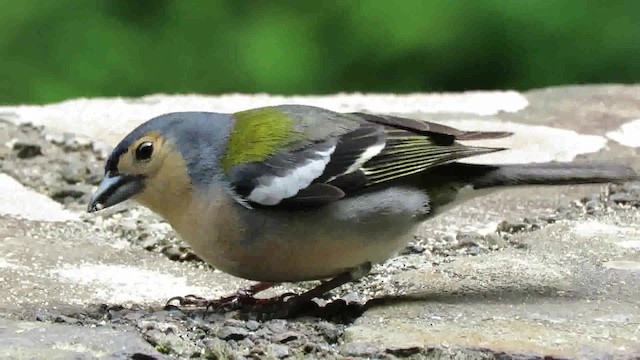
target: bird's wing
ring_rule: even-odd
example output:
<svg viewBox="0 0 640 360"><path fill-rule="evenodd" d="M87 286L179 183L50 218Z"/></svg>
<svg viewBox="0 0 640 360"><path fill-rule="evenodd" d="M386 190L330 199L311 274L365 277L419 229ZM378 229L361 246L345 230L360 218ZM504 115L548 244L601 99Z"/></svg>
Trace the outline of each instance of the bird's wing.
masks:
<svg viewBox="0 0 640 360"><path fill-rule="evenodd" d="M468 140L503 137L511 134L500 132L467 132L438 124L402 118L358 113L345 114L308 106L286 105L252 110L234 114L236 123L229 140L228 150L222 161L223 168L238 196L249 204L265 206L318 206L335 201L364 188L407 176L456 159L502 150L495 148L472 147L460 144L456 140Z"/></svg>

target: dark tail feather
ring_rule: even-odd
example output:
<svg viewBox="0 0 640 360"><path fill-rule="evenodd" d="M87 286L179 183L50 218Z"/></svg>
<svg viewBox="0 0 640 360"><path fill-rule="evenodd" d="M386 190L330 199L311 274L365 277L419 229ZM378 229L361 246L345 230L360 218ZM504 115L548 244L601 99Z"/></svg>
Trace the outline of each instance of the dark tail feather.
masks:
<svg viewBox="0 0 640 360"><path fill-rule="evenodd" d="M473 198L486 195L502 187L525 185L564 185L598 183L618 183L630 181L639 181L640 177L633 169L622 165L599 164L561 163L556 162L544 163L517 164L499 165L482 165L453 162L430 169L418 175L419 184L430 195L431 216L441 213L447 209L461 204Z"/></svg>
<svg viewBox="0 0 640 360"><path fill-rule="evenodd" d="M631 168L623 165L583 163L566 163L550 162L546 163L517 164L490 166L466 164L455 164L464 166L458 170L468 174L465 178L477 189L501 186L534 185L560 185L602 183L616 183L640 180L640 176Z"/></svg>

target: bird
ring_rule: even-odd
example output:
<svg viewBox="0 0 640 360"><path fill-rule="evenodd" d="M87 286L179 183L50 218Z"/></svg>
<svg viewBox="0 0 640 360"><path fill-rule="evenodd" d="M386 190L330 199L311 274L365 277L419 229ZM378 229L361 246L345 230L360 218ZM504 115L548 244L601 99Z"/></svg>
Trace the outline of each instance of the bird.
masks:
<svg viewBox="0 0 640 360"><path fill-rule="evenodd" d="M481 164L462 162L465 158L502 151L507 148L475 146L461 143L511 136L511 132L462 130L429 121L365 112L339 112L309 105L283 104L227 113L200 111L171 112L149 119L134 129L120 141L106 160L103 178L89 201L87 212L95 212L132 199L162 217L204 262L230 275L252 281L252 285L216 300L196 296L178 297L183 305L240 305L265 303L271 300L296 307L347 283L358 280L368 274L372 267L394 256L411 241L418 227L429 219L478 196L485 196L501 189L523 185L560 185L638 181L638 175L632 168L621 164L578 162L556 162L517 164ZM321 284L307 291L269 299L254 297L260 292L279 284L319 280Z"/></svg>

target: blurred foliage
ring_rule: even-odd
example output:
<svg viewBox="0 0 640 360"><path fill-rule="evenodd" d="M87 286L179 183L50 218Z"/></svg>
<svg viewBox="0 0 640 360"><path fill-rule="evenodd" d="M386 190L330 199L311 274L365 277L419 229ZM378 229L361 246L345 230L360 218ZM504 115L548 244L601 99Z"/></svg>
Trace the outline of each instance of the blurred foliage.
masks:
<svg viewBox="0 0 640 360"><path fill-rule="evenodd" d="M177 93L269 92L282 94L351 91L385 92L452 91L475 89L525 89L560 84L615 82L638 82L640 78L640 1L488 0L477 1L381 0L304 1L180 0L0 0L0 103L41 103L82 96L136 96L158 92Z"/></svg>

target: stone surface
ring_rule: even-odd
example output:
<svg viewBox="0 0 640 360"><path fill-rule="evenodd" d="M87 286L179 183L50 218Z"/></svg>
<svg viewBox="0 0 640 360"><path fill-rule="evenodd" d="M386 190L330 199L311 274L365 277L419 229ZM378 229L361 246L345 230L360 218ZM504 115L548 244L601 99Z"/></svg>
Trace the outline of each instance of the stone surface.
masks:
<svg viewBox="0 0 640 360"><path fill-rule="evenodd" d="M22 218L27 220L60 221L76 220L79 218L78 214L66 210L58 203L46 196L26 188L20 183L13 178L5 174L0 173L0 203L0 215L9 215Z"/></svg>
<svg viewBox="0 0 640 360"><path fill-rule="evenodd" d="M173 111L201 111L230 112L244 110L248 108L286 103L314 105L338 111L370 111L392 113L410 113L414 112L435 113L455 113L489 115L504 111L508 112L517 111L527 106L527 99L517 92L507 91L505 92L471 92L459 94L417 94L402 96L387 94L368 95L360 94L342 94L323 96L297 96L291 97L273 96L264 94L254 95L235 94L219 96L181 95L151 95L140 98L94 99L76 99L44 106L33 106L29 105L0 107L0 117L15 123L23 123L27 122L48 127L59 132L80 134L93 139L100 139L113 145L129 129L154 116Z"/></svg>
<svg viewBox="0 0 640 360"><path fill-rule="evenodd" d="M351 326L346 329L346 337L350 342L382 344L386 348L403 348L444 346L451 347L479 347L510 353L517 352L564 357L597 358L610 355L640 354L640 303L637 296L640 292L639 272L640 254L629 251L619 246L621 239L617 231L605 235L577 234L572 230L585 224L573 221L553 224L535 232L518 235L527 246L527 251L510 248L500 252L462 259L431 269L409 270L393 279L409 284L408 299L390 299L373 306ZM603 216L602 221L613 229L620 227L615 223L635 224L638 213L627 213L622 216ZM630 238L640 238L640 226L620 228Z"/></svg>
<svg viewBox="0 0 640 360"><path fill-rule="evenodd" d="M622 145L634 147L640 147L640 138L637 136L640 132L640 119L634 119L620 126L620 128L613 131L606 133L607 137L621 144Z"/></svg>
<svg viewBox="0 0 640 360"><path fill-rule="evenodd" d="M0 216L0 275L2 279L0 297L0 309L10 309L28 314L50 306L84 306L88 304L159 304L173 296L194 293L220 296L235 289L235 284L229 281L230 277L200 270L195 266L183 266L166 258L139 248L133 248L127 243L98 227L78 221L65 223L53 222L25 222Z"/></svg>
<svg viewBox="0 0 640 360"><path fill-rule="evenodd" d="M125 330L117 330L104 327L98 328L89 328L51 323L6 320L0 318L0 356L4 359L85 359L108 358L115 359L136 358L136 356L151 356L155 359L169 359L169 357L160 353L144 340L138 337L132 336Z"/></svg>
<svg viewBox="0 0 640 360"><path fill-rule="evenodd" d="M122 136L145 119L165 112L183 110L232 111L269 104L304 103L345 111L371 111L406 115L469 129L512 130L514 137L485 143L515 149L472 161L494 162L563 161L589 159L627 163L638 169L640 101L640 86L586 86L543 89L521 94L513 92L409 95L347 95L283 98L264 95L190 96L154 95L138 99L79 99L51 105L0 107L0 357L99 358L155 357L272 358L442 358L473 359L508 358L636 358L640 357L640 227L639 223L640 185L604 186L535 187L512 189L472 201L426 223L401 255L375 267L369 276L330 294L305 316L289 320L271 319L257 313L164 307L167 299L192 293L212 298L227 294L248 283L203 265L162 220L131 202L97 214L84 214L87 196L100 178L105 155ZM309 289L313 283L279 285L266 295ZM20 154L12 147L19 142L41 151Z"/></svg>

